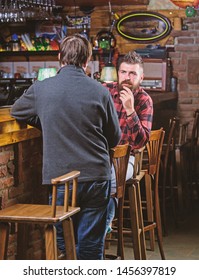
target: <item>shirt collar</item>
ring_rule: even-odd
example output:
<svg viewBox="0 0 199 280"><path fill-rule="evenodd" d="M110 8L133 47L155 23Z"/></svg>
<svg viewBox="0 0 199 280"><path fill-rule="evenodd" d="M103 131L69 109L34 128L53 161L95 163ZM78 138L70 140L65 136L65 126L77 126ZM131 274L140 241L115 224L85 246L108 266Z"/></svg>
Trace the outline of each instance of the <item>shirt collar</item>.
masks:
<svg viewBox="0 0 199 280"><path fill-rule="evenodd" d="M57 74L61 72L61 71L65 71L67 69L75 69L83 71L85 73L84 69L81 67L73 65L63 65L65 66L61 66L57 73Z"/></svg>

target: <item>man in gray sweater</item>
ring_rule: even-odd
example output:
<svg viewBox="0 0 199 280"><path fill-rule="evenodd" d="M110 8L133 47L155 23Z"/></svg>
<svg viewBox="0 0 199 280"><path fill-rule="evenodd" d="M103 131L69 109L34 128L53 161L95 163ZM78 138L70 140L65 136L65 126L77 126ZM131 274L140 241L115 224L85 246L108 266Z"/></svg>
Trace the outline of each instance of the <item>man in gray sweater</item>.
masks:
<svg viewBox="0 0 199 280"><path fill-rule="evenodd" d="M40 122L43 140L43 184L50 184L51 179L73 170L78 170L81 172L78 185L78 204L82 210L76 215L75 224L77 255L78 259L103 259L103 250L106 225L107 207L110 195L110 189L111 169L109 157L109 149L117 145L121 137L121 133L117 115L113 103L112 98L107 89L103 87L100 83L90 78L85 74L85 70L92 53L92 49L90 43L83 37L79 35L75 35L64 38L60 45L60 51L59 58L61 67L56 76L40 81L36 81L14 104L11 110L11 115L18 120L27 122L36 125L36 120ZM57 226L57 241L59 250L64 254L65 250L62 227L59 223ZM63 204L64 194L64 186L60 186L58 192L58 205Z"/></svg>

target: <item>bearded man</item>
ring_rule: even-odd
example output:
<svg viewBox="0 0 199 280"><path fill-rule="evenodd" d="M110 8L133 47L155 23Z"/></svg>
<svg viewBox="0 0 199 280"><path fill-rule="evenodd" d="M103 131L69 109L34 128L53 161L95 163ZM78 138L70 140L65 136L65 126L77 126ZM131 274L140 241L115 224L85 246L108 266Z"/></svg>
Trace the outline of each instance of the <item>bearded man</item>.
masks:
<svg viewBox="0 0 199 280"><path fill-rule="evenodd" d="M119 144L123 144L128 142L131 146L131 154L128 165L126 180L130 179L133 174L134 157L133 153L134 149L138 149L144 146L149 139L150 132L152 127L153 113L153 103L151 98L140 85L144 78L143 61L141 56L134 51L130 51L129 53L119 58L117 68L118 82L111 84L103 84L107 86L113 99L115 107L117 112L122 133L121 140ZM111 222L115 214L115 200L111 199L109 203L109 208L107 222L107 232L111 232ZM114 169L112 167L111 193L115 193L116 187Z"/></svg>

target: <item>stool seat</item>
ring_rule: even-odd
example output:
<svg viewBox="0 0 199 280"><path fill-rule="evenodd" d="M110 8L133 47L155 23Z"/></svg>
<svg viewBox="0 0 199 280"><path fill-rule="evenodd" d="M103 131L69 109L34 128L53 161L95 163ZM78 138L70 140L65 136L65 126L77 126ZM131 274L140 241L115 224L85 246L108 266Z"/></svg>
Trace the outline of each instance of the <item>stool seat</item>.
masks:
<svg viewBox="0 0 199 280"><path fill-rule="evenodd" d="M0 222L10 222L31 223L42 223L46 224L46 223L50 224L62 221L75 214L80 211L79 207L69 207L68 211L66 212L63 211L63 206L56 206L56 217L52 217L52 206L50 205L24 204L16 204L12 206L11 206L0 211Z"/></svg>

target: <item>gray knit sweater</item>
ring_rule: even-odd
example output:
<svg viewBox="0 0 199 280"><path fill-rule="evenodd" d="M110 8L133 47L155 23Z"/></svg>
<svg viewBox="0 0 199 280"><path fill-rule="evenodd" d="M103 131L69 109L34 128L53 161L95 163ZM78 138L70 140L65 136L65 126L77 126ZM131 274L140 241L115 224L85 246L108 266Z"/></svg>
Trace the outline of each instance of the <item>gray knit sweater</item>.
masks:
<svg viewBox="0 0 199 280"><path fill-rule="evenodd" d="M50 179L56 177L73 170L78 170L82 173L79 178L80 182L111 179L110 178L109 148L116 146L119 142L121 135L117 114L115 110L112 98L107 89L103 87L100 83L86 76L82 68L69 65L61 68L57 75L51 78L46 79L43 81L36 81L13 105L10 114L18 120L27 121L31 118L38 116L41 122L43 141L43 184L50 184Z"/></svg>

